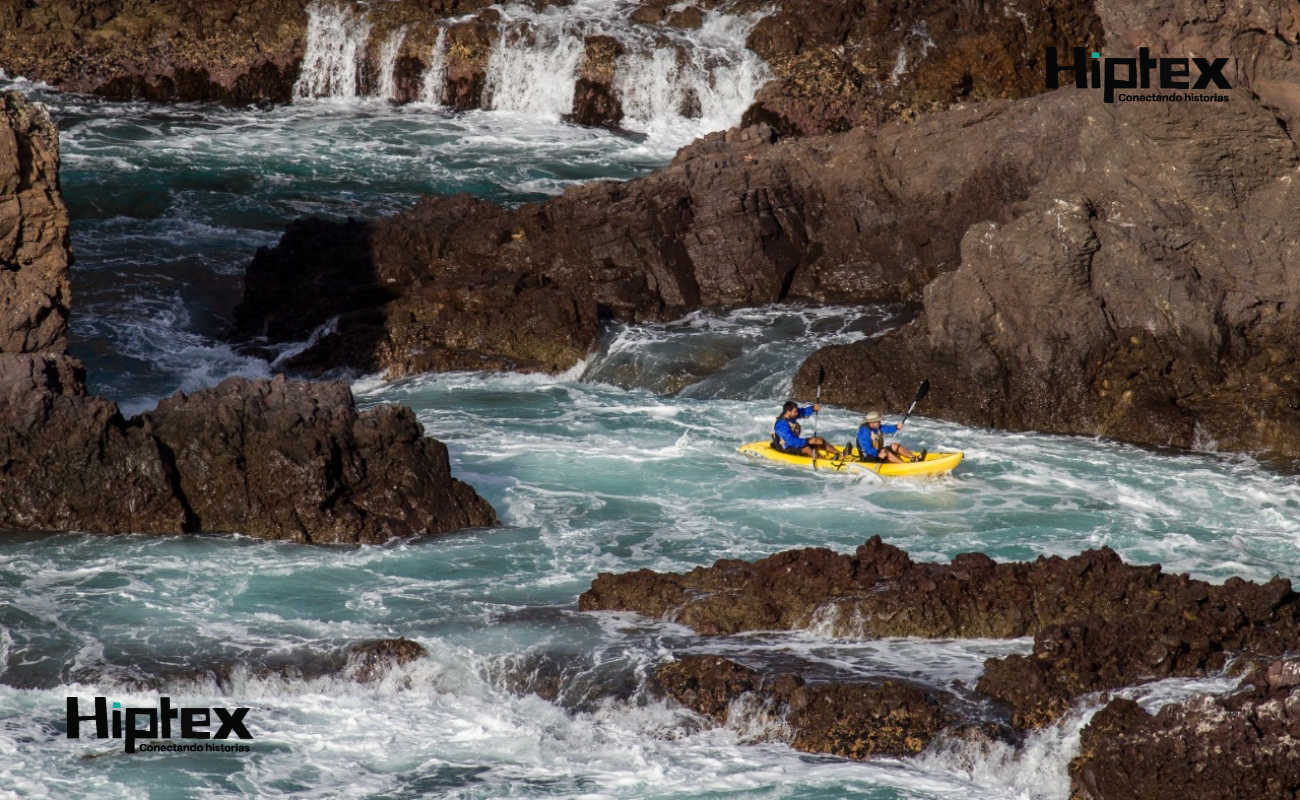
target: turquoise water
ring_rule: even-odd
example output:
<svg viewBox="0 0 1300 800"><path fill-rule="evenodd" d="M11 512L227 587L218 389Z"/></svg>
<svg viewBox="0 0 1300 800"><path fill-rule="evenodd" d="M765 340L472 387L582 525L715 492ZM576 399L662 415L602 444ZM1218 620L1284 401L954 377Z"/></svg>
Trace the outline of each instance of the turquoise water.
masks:
<svg viewBox="0 0 1300 800"><path fill-rule="evenodd" d="M1109 545L1128 559L1206 578L1295 576L1300 559L1300 487L1243 456L1162 453L1087 439L992 432L920 418L908 423L908 445L967 452L956 475L928 482L889 482L782 470L738 455L736 444L765 436L800 360L816 346L876 335L899 322L898 309L884 308L772 308L697 314L674 324L610 328L599 351L565 375L550 377L459 373L388 382L358 376L353 388L361 404L404 402L451 451L454 469L499 509L502 528L377 547L323 548L204 536L170 538L11 534L0 538L0 796L160 798L218 797L1061 798L1087 708L1019 747L977 753L952 745L911 760L860 764L796 753L779 742L747 743L780 732L779 722L746 715L729 729L714 729L645 693L641 679L653 666L682 653L713 652L828 674L901 676L938 684L978 679L984 658L1028 650L1028 641L854 642L807 632L700 640L677 626L621 615L576 613L576 597L601 571L680 570L726 557L752 558L799 545L850 551L874 533L926 560L978 549L1005 560ZM286 219L305 213L366 216L402 208L418 193L469 190L507 203L534 199L591 176L629 177L667 161L674 143L491 114L454 117L430 110L326 105L268 111L116 104L48 95L64 133L64 188L74 219L75 351L87 361L93 386L133 409L231 374L267 374L267 364L236 355L215 340L238 293L238 275L255 246L273 243ZM122 754L118 745L62 736L65 697L106 695L127 705L154 705L160 692L182 705L248 706L254 752L244 755ZM359 640L399 635L421 642L430 654L371 686L312 671L332 653ZM560 703L508 690L537 664L560 675ZM1131 693L1150 707L1226 683L1174 681ZM851 436L855 415L829 407L816 422L833 439Z"/></svg>

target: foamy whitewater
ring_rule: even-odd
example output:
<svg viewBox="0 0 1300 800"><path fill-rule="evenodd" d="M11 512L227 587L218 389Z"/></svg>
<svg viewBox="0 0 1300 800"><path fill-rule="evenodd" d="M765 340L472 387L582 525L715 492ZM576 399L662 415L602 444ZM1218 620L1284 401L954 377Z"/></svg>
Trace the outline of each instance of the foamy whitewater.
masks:
<svg viewBox="0 0 1300 800"><path fill-rule="evenodd" d="M503 528L374 547L310 547L217 536L162 537L8 534L0 538L0 796L59 798L501 798L1065 798L1068 766L1094 702L1019 747L977 752L951 743L911 760L858 763L798 753L778 742L746 744L781 730L781 720L743 714L729 729L709 729L692 715L647 695L642 679L657 664L686 653L719 653L831 675L896 676L938 684L976 681L985 658L1029 651L1030 641L835 641L815 631L708 639L633 615L577 614L575 599L601 571L674 570L813 544L847 552L875 533L920 559L946 559L970 549L1013 560L1109 545L1131 560L1210 579L1295 577L1300 559L1300 487L1243 456L1165 454L1096 440L994 432L918 418L908 424L909 445L966 451L963 467L943 481L913 482L819 476L747 461L734 447L767 433L800 361L817 346L879 335L899 322L899 309L769 308L696 314L672 324L612 327L590 360L557 377L456 373L387 383L363 377L353 387L363 405L397 401L415 407L429 434L449 444L454 470L496 506ZM63 188L73 216L74 352L88 363L92 388L138 411L179 388L196 389L232 374L268 375L266 363L238 355L215 339L238 296L238 276L256 246L273 244L287 219L307 214L369 217L406 207L420 193L467 191L510 204L547 196L578 180L633 177L667 161L674 145L668 140L573 128L539 115L486 112L457 116L429 108L311 102L269 111L98 102L19 86L51 104L64 136ZM162 693L187 706L248 706L251 754L123 754L119 742L64 738L65 698L104 695L124 705L154 706ZM370 686L313 673L311 665L357 641L401 635L422 643L430 654ZM1231 681L1166 681L1126 692L1151 709L1201 691L1224 692ZM529 671L559 675L558 703L508 691ZM816 424L834 440L856 429L854 414L828 407Z"/></svg>

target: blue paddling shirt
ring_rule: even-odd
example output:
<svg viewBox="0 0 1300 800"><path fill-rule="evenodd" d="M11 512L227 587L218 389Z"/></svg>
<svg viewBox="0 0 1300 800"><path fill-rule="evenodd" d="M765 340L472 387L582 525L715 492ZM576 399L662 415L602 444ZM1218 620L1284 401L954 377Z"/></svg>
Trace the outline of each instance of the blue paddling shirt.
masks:
<svg viewBox="0 0 1300 800"><path fill-rule="evenodd" d="M780 441L783 447L790 450L799 450L808 445L808 439L796 434L790 421L779 415L774 426L774 434ZM813 414L813 409L811 405L797 409L797 418L805 418Z"/></svg>
<svg viewBox="0 0 1300 800"><path fill-rule="evenodd" d="M877 457L884 444L884 435L889 434L896 434L899 426L890 424L882 424L878 431L873 431L869 425L864 424L859 428L857 436L857 445L864 457Z"/></svg>

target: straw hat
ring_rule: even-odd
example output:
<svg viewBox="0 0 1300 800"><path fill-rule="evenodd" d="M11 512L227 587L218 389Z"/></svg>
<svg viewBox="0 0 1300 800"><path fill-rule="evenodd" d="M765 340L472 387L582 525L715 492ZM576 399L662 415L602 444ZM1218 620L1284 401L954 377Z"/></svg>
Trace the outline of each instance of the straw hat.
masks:
<svg viewBox="0 0 1300 800"><path fill-rule="evenodd" d="M870 411L863 417L863 424L881 423L882 419L881 414L877 411Z"/></svg>

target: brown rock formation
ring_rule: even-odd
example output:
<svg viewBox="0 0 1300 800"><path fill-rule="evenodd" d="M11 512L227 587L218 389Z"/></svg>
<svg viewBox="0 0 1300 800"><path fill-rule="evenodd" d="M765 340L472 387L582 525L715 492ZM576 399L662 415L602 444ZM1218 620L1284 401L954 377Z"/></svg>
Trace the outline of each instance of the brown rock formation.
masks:
<svg viewBox="0 0 1300 800"><path fill-rule="evenodd" d="M125 420L112 402L67 391L67 383L51 379L59 362L28 357L0 358L0 528L121 533L232 532L263 538L320 543L378 542L415 533L440 533L495 524L492 509L467 486L451 478L445 446L426 437L409 409L384 407L358 413L345 385L230 379L215 388L165 399L156 410Z"/></svg>
<svg viewBox="0 0 1300 800"><path fill-rule="evenodd" d="M622 105L614 90L614 81L618 57L624 53L624 46L613 36L588 36L585 42L585 52L575 89L573 113L565 118L579 124L594 126L600 125L615 127L621 122L623 115Z"/></svg>
<svg viewBox="0 0 1300 800"><path fill-rule="evenodd" d="M237 102L288 101L305 43L308 0L183 0L163 4L146 0L70 0L36 3L19 0L0 0L0 67L12 74L44 80L65 91L92 92L117 98L142 97L158 100L216 99Z"/></svg>
<svg viewBox="0 0 1300 800"><path fill-rule="evenodd" d="M751 31L747 45L771 64L778 78L761 89L745 121L770 123L784 134L819 134L898 120L911 121L920 113L943 109L958 103L1032 96L1045 91L1043 58L1046 46L1099 48L1103 39L1102 26L1092 0L1014 0L994 6L981 3L901 2L894 0L826 0L810 5L799 0L784 0Z"/></svg>
<svg viewBox="0 0 1300 800"><path fill-rule="evenodd" d="M63 354L66 350L66 328L70 293L67 276L69 257L68 218L58 187L59 154L57 129L47 113L16 94L1 94L0 99L0 221L0 354L25 353Z"/></svg>
<svg viewBox="0 0 1300 800"><path fill-rule="evenodd" d="M598 317L638 320L671 317L702 306L762 304L785 300L887 302L925 299L923 318L894 336L821 352L807 363L796 386L803 391L825 365L828 400L851 407L901 407L922 377L936 378L925 412L978 425L1092 434L1184 447L1213 438L1221 448L1300 452L1300 392L1292 349L1300 288L1295 173L1300 154L1291 138L1291 88L1298 85L1294 20L1270 5L1247 15L1225 12L1217 24L1195 22L1199 42L1224 48L1240 59L1228 103L1104 102L1100 91L1068 89L1015 102L997 101L930 115L913 124L781 142L764 126L707 137L682 151L669 168L637 181L580 186L549 202L508 210L466 198L429 199L398 217L327 233L323 224L291 228L278 248L261 253L250 267L238 335L300 341L331 317L342 315L337 336L297 363L301 369L348 365L393 373L465 367L563 369L592 347ZM1109 35L1118 42L1143 40L1127 15L1103 9ZM527 292L552 299L543 314L530 302L523 321L499 304ZM301 275L313 275L350 291L323 298ZM1170 20L1193 14L1176 4L1152 6ZM475 307L470 286L490 287L490 301ZM336 251L315 247L309 238L336 242Z"/></svg>
<svg viewBox="0 0 1300 800"><path fill-rule="evenodd" d="M633 320L673 317L701 306L763 304L786 300L907 300L939 270L955 267L961 234L978 219L1006 219L1024 188L1051 166L1050 131L1028 137L1048 112L1015 126L995 122L1006 109L986 108L843 137L780 141L764 126L712 135L683 150L669 168L630 183L594 183L570 189L560 198L511 210L464 196L425 199L412 210L374 223L337 225L315 221L292 224L276 249L260 251L247 271L244 301L236 312L238 336L293 341L306 339L317 326L340 314L339 334L305 355L304 364L338 364L399 374L418 369L460 368L478 358L483 368L566 369L592 349L598 315ZM550 296L549 307L484 305L492 315L527 315L527 337L488 319L466 325L471 300L446 300L478 284L503 294L502 281ZM451 342L443 332L465 327L476 333Z"/></svg>
<svg viewBox="0 0 1300 800"><path fill-rule="evenodd" d="M451 478L446 447L426 437L411 411L390 406L358 412L346 385L231 379L214 388L165 400L154 410L127 421L113 402L87 396L81 364L66 355L68 219L58 191L58 138L48 113L15 94L0 95L0 205L0 395L0 528L148 533L218 531L311 542L375 542L420 532L437 533L495 524L493 510L467 486Z"/></svg>
<svg viewBox="0 0 1300 800"><path fill-rule="evenodd" d="M375 640L360 643L349 648L345 673L360 683L371 683L383 680L393 668L403 666L428 655L427 650L416 642L404 638Z"/></svg>
<svg viewBox="0 0 1300 800"><path fill-rule="evenodd" d="M764 714L788 728L792 747L805 752L830 754L861 760L883 756L901 757L919 754L953 719L947 708L947 694L899 681L836 683L810 683L796 675L770 676L717 656L690 656L657 668L656 677L661 691L687 707L724 725L740 702L748 701L750 709L762 709Z"/></svg>
<svg viewBox="0 0 1300 800"><path fill-rule="evenodd" d="M974 425L1108 436L1129 441L1186 447L1210 436L1224 449L1268 449L1291 454L1300 453L1300 392L1292 343L1300 331L1300 242L1290 232L1300 227L1300 185L1294 180L1300 153L1273 114L1236 93L1230 103L1174 105L1132 102L1103 108L1079 92L1062 92L1040 105L1075 122L1059 145L1080 168L1054 170L1021 205L1023 212L1007 224L993 221L972 226L963 239L961 268L936 279L924 292L925 313L914 323L880 340L820 351L804 365L796 386L807 388L826 367L826 399L853 407L903 409L921 378L935 378L924 413Z"/></svg>
<svg viewBox="0 0 1300 800"><path fill-rule="evenodd" d="M1293 138L1300 94L1300 23L1280 2L1191 23L1193 42L1236 57L1229 103L1091 102L1095 92L1065 91L1010 107L998 125L1031 108L1053 117L1034 124L1055 129L1059 164L1033 181L1010 222L994 220L971 227L963 238L960 270L938 277L924 292L925 312L915 323L881 340L821 351L805 364L797 385L806 389L825 366L829 400L856 408L903 408L921 378L936 379L924 413L982 426L1104 435L1129 441L1185 447L1215 439L1220 448L1300 453L1300 392L1292 343L1300 331L1300 241L1292 234L1300 225L1299 151ZM1114 41L1154 43L1132 19L1103 3L1108 34Z"/></svg>
<svg viewBox="0 0 1300 800"><path fill-rule="evenodd" d="M782 552L753 563L728 560L678 576L643 570L622 575L600 574L579 600L580 610L622 610L671 619L706 635L814 627L853 637L1001 638L1035 636L1033 654L989 660L978 690L1007 704L1018 727L1035 727L1054 720L1083 694L1170 677L1212 675L1223 668L1232 654L1279 656L1289 651L1300 636L1300 598L1282 578L1263 585L1233 579L1221 586L1161 573L1159 567L1128 566L1109 550L1090 551L1068 559L1042 558L1030 563L997 563L978 553L958 555L949 565L913 563L906 554L874 537L849 557L820 548Z"/></svg>
<svg viewBox="0 0 1300 800"><path fill-rule="evenodd" d="M1295 661L1275 662L1268 672L1243 685L1244 690L1225 697L1198 696L1186 702L1166 705L1152 716L1131 700L1116 699L1095 715L1081 735L1081 754L1071 762L1071 800L1234 800L1238 798L1290 798L1300 791L1300 749L1295 746L1300 734L1300 672Z"/></svg>

